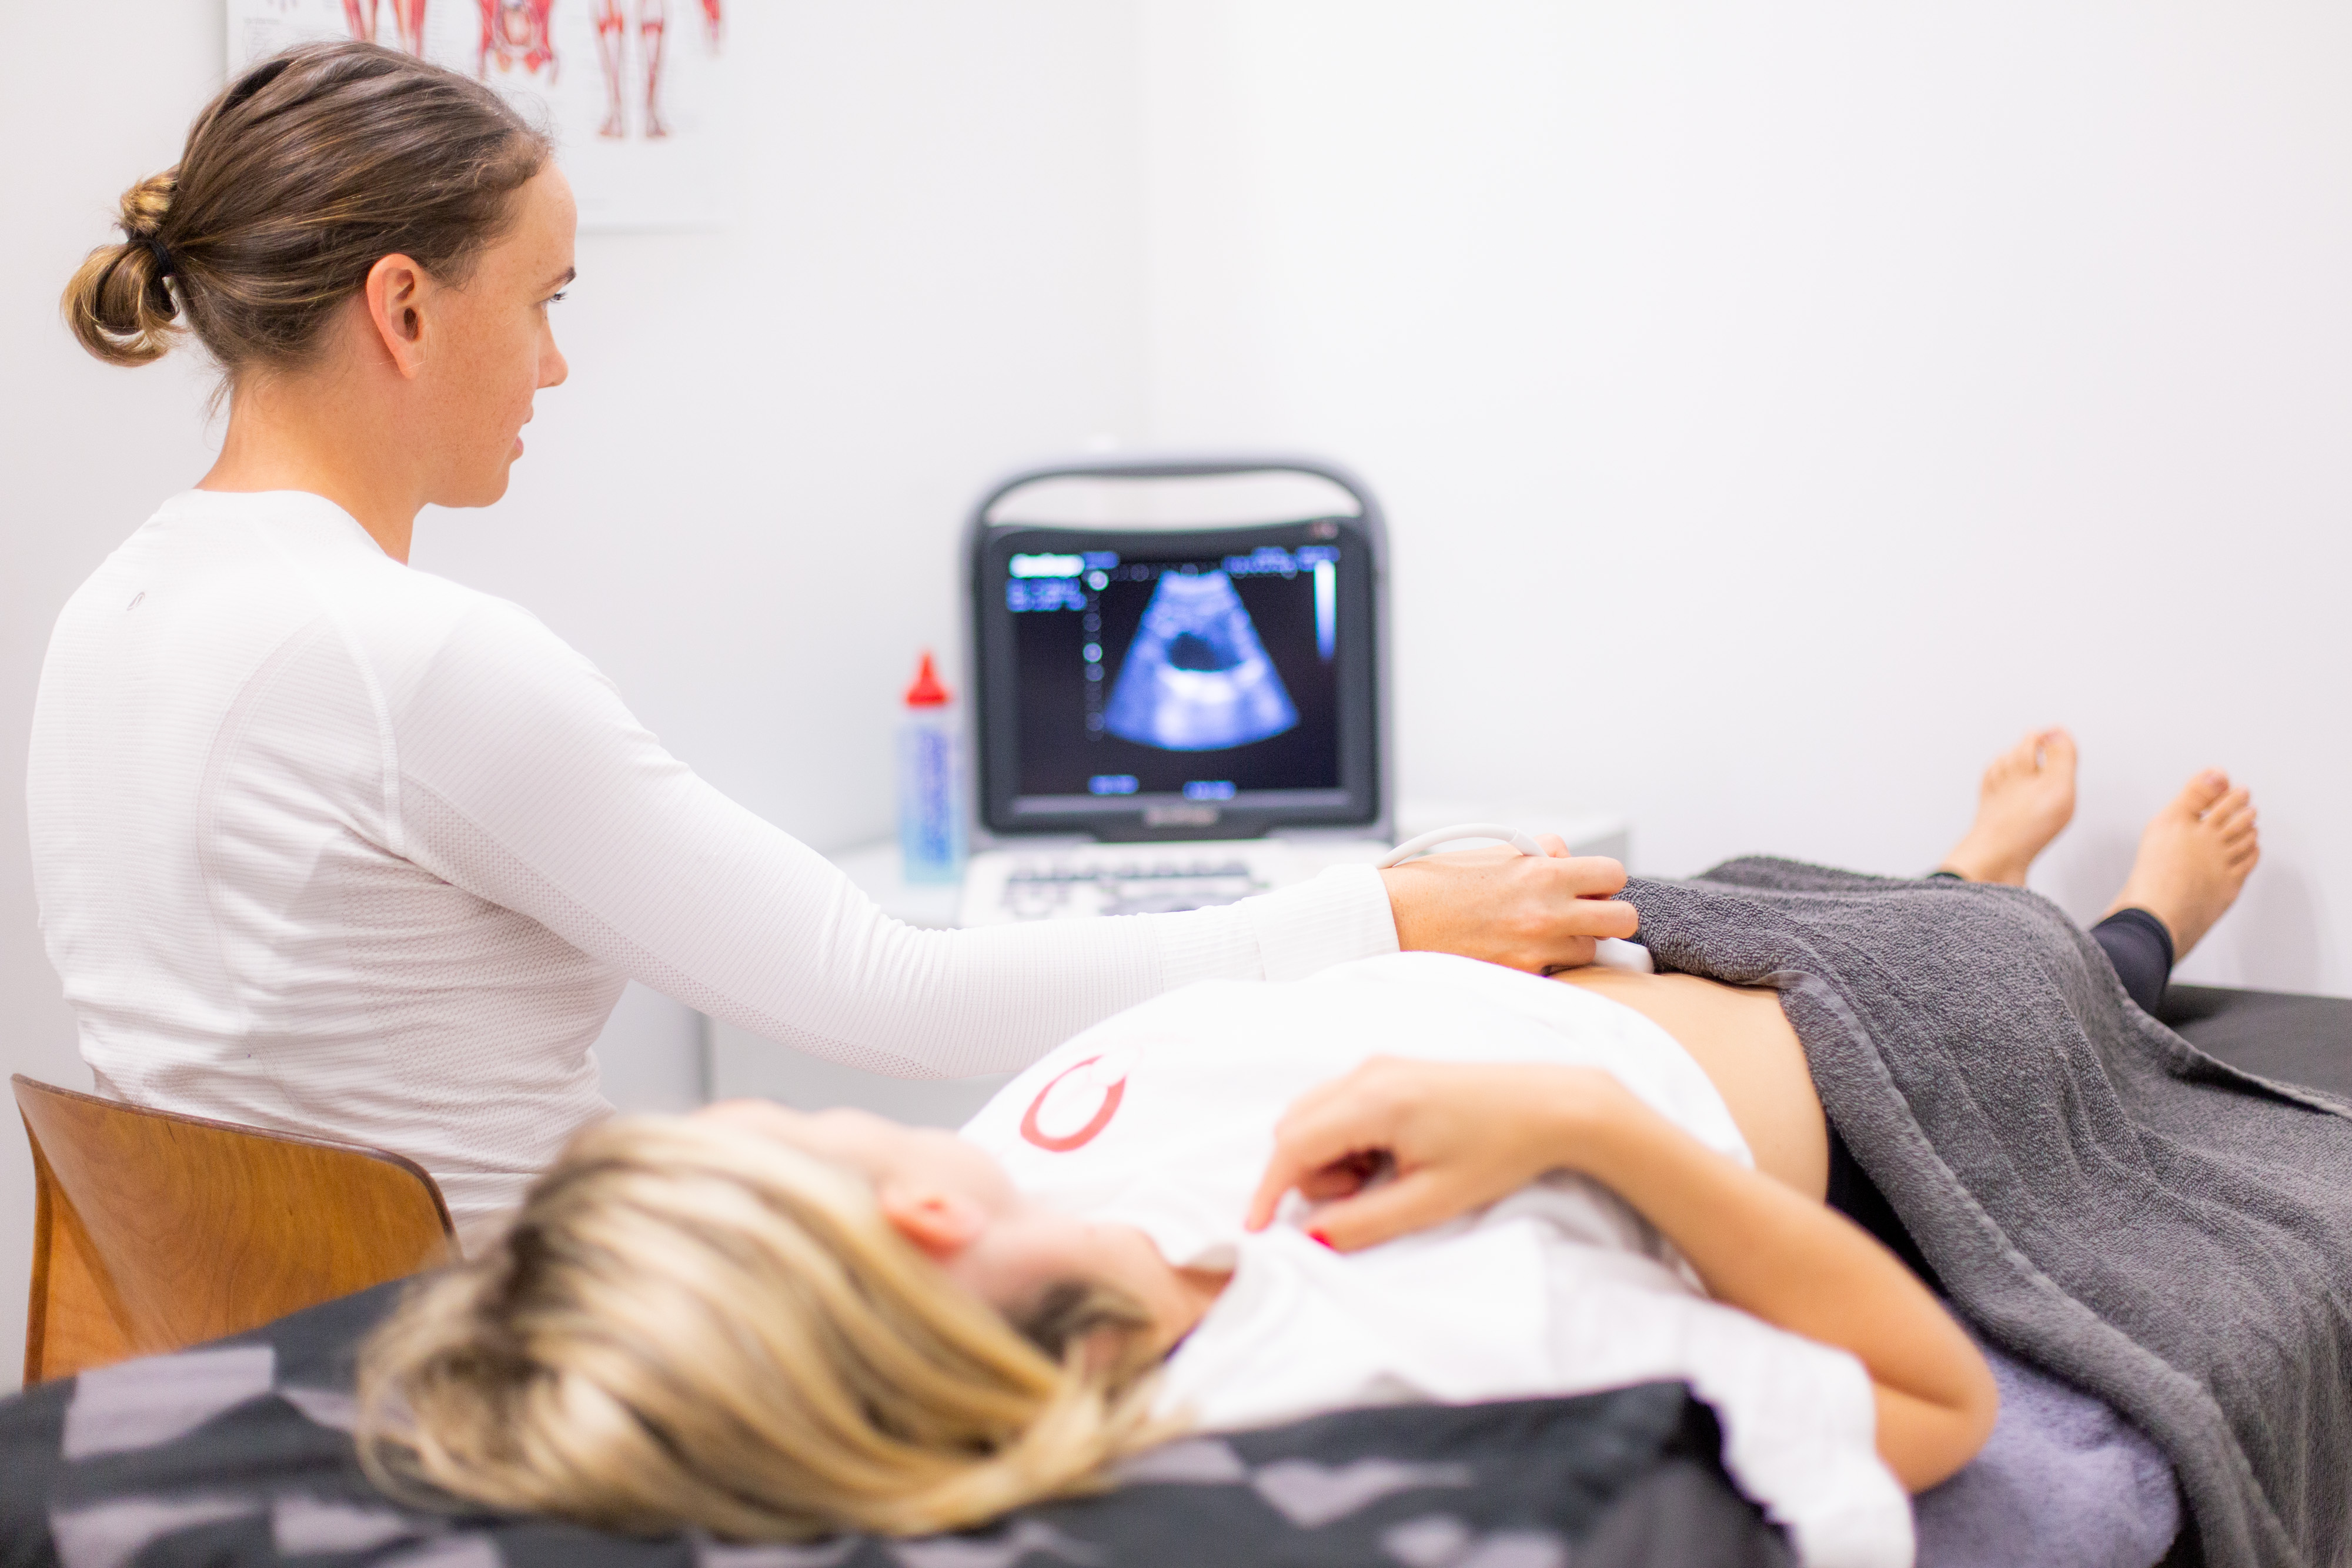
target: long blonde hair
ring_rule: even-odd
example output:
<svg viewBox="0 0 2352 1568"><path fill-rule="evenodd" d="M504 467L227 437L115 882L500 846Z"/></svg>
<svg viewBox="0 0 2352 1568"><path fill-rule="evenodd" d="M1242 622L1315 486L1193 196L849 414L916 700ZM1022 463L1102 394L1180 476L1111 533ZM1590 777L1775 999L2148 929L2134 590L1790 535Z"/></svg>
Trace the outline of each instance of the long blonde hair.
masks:
<svg viewBox="0 0 2352 1568"><path fill-rule="evenodd" d="M1116 1457L1167 1434L1152 1420L1135 1309L1081 1285L1048 1292L1047 1317L1023 1333L891 1228L866 1177L746 1129L679 1118L618 1118L585 1130L531 1191L511 1230L479 1258L420 1282L362 1348L360 1455L379 1483L396 1490L415 1480L496 1508L557 1513L601 1528L655 1532L690 1525L741 1540L801 1538L845 1528L906 1535L963 1527L1041 1498L1086 1489Z"/></svg>

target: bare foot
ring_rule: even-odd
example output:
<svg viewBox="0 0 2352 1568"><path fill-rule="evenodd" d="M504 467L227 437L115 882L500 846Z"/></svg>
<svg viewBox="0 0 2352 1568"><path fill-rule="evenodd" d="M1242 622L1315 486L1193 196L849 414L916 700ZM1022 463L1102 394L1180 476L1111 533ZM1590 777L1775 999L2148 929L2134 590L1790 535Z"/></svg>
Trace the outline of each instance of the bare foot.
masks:
<svg viewBox="0 0 2352 1568"><path fill-rule="evenodd" d="M2198 775L2147 824L2132 870L2107 914L2135 907L2146 910L2163 922L2173 938L2176 962L2189 953L2234 902L2260 856L2256 818L2248 789L2231 787L2226 775L2216 768Z"/></svg>
<svg viewBox="0 0 2352 1568"><path fill-rule="evenodd" d="M1982 777L1978 813L1972 826L1938 868L1971 881L2023 886L2032 861L2071 821L2075 803L2076 746L2071 735L2062 727L2033 733L1994 759Z"/></svg>

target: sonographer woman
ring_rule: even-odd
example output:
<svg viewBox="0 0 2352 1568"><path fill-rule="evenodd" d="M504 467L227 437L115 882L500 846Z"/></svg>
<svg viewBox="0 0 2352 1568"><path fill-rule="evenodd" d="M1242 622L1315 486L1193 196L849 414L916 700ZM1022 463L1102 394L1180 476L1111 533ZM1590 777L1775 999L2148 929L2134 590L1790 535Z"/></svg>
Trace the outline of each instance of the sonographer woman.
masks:
<svg viewBox="0 0 2352 1568"><path fill-rule="evenodd" d="M921 932L890 921L817 854L719 794L662 748L595 669L521 609L405 566L421 507L488 506L501 496L537 392L566 379L547 315L572 274L574 204L545 139L480 84L380 47L308 46L253 67L199 115L177 166L124 194L121 242L92 252L64 296L72 330L100 359L138 366L190 333L226 374L231 411L220 459L194 489L167 500L71 598L53 633L36 712L28 779L32 849L44 929L101 1092L138 1103L386 1146L415 1157L437 1177L463 1227L505 1209L576 1128L606 1112L590 1048L628 977L732 1023L825 1057L901 1075L966 1075L1018 1069L1076 1030L1151 994L1208 975L1282 977L1395 946L1444 948L1529 968L1589 962L1592 937L1633 934L1613 862L1503 857L1345 873L1220 910L955 933Z"/></svg>

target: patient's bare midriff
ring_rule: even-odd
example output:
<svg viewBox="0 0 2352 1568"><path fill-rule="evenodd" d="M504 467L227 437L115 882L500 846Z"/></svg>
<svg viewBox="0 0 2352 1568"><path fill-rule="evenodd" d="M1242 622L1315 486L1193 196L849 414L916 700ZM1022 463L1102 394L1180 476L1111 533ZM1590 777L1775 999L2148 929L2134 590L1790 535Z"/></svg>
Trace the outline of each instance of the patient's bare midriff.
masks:
<svg viewBox="0 0 2352 1568"><path fill-rule="evenodd" d="M1686 975L1644 975L1590 967L1559 974L1556 979L1595 992L1643 1013L1676 1040L1714 1082L1753 1154L1759 1169L1817 1200L1826 1193L1828 1162L1827 1124L1800 1043L1773 990L1737 987Z"/></svg>

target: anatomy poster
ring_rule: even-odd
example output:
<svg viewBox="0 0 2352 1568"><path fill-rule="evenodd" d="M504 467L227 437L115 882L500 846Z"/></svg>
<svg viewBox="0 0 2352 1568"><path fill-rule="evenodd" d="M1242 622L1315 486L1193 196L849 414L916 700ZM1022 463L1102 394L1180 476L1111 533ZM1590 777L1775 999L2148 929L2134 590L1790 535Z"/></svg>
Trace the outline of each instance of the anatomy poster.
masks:
<svg viewBox="0 0 2352 1568"><path fill-rule="evenodd" d="M742 0L226 0L228 68L232 73L294 42L323 37L366 37L480 78L515 100L529 119L551 131L576 195L583 229L698 226L719 217L725 139L723 89L730 75L725 13Z"/></svg>

